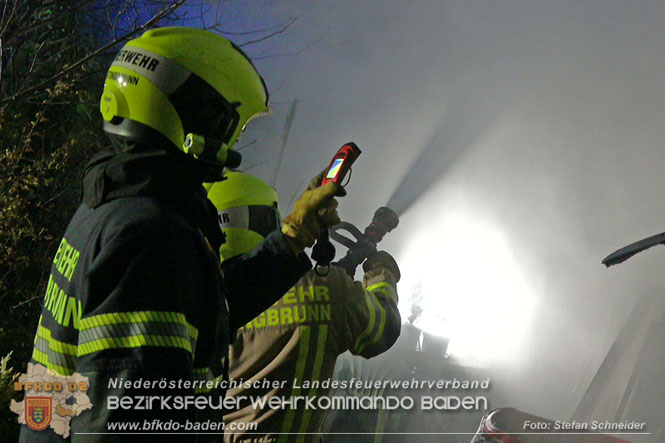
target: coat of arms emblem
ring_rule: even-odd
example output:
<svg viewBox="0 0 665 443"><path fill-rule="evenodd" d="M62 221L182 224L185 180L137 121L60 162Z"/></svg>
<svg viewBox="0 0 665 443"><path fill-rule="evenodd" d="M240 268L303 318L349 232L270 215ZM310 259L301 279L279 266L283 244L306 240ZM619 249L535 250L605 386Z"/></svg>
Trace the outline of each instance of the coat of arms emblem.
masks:
<svg viewBox="0 0 665 443"><path fill-rule="evenodd" d="M50 424L52 417L52 397L26 397L24 402L25 410L25 420L28 427L33 430L40 431L46 429Z"/></svg>

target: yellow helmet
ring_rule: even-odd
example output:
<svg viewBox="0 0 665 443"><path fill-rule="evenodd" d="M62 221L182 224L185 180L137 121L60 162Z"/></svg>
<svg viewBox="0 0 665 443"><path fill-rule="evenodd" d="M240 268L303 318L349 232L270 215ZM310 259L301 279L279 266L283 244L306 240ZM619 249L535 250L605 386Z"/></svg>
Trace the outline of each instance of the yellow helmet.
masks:
<svg viewBox="0 0 665 443"><path fill-rule="evenodd" d="M213 184L209 187L208 197L218 210L218 222L226 238L225 242L220 248L220 254L222 261L248 252L261 243L268 234L281 226L281 220L279 208L279 197L277 191L271 186L257 178L241 172L230 171L225 173L224 180Z"/></svg>
<svg viewBox="0 0 665 443"><path fill-rule="evenodd" d="M230 150L248 121L268 111L268 93L263 80L245 54L232 42L212 32L187 27L167 27L147 31L140 37L128 42L118 53L107 74L100 103L100 110L104 119L104 130L109 134L130 140L150 143L159 142L168 143L202 161L223 165L228 163Z"/></svg>

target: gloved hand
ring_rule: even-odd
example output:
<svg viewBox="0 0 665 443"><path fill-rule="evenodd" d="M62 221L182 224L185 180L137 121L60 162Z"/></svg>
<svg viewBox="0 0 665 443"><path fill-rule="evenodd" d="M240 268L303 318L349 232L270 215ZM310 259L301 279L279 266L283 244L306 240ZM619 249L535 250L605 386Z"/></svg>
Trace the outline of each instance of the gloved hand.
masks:
<svg viewBox="0 0 665 443"><path fill-rule="evenodd" d="M328 167L319 173L310 181L306 190L312 190L319 187L325 176L328 170ZM336 191L334 195L337 196L343 196L348 195L344 188L338 186Z"/></svg>
<svg viewBox="0 0 665 443"><path fill-rule="evenodd" d="M320 186L313 188L309 187L296 202L294 206L294 210L284 219L282 232L293 240L296 251L302 251L307 247L311 247L321 234L322 228L337 224L341 221L336 210L338 203L333 197L338 190L338 186L333 183L329 183L322 187Z"/></svg>
<svg viewBox="0 0 665 443"><path fill-rule="evenodd" d="M377 267L381 267L385 268L392 273L395 278L396 283L401 279L401 274L398 266L396 262L392 256L388 253L384 251L379 251L374 254L370 255L363 264L363 270L366 272L376 269Z"/></svg>

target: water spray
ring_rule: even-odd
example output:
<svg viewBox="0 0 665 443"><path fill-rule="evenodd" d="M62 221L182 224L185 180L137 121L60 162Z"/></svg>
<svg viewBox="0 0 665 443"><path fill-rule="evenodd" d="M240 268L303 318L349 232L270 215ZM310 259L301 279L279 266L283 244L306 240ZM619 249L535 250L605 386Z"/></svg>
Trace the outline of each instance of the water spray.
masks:
<svg viewBox="0 0 665 443"><path fill-rule="evenodd" d="M501 112L496 101L483 96L462 95L447 106L448 111L444 113L443 117L425 144L422 150L392 194L386 205L392 209L401 216L433 185L472 147L493 128Z"/></svg>

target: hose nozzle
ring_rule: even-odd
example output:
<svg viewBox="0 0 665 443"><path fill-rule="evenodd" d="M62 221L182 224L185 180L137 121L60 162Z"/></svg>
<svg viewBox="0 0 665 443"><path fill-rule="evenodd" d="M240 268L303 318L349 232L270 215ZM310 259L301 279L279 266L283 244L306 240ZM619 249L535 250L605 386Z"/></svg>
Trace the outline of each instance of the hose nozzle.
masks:
<svg viewBox="0 0 665 443"><path fill-rule="evenodd" d="M399 223L399 217L393 210L385 206L377 209L374 214L372 221L365 229L364 233L375 245L379 243L385 235L386 233L391 231L397 227Z"/></svg>

